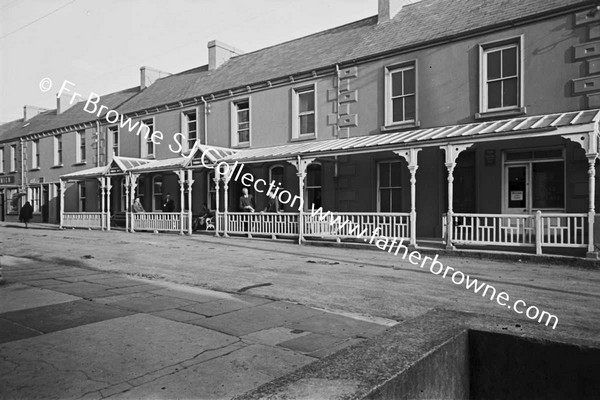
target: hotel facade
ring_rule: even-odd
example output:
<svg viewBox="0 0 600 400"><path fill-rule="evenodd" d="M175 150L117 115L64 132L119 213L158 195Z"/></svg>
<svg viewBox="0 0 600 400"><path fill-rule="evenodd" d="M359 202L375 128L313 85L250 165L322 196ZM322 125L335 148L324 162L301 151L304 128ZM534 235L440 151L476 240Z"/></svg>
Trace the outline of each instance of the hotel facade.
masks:
<svg viewBox="0 0 600 400"><path fill-rule="evenodd" d="M58 223L63 227L164 231L192 233L192 221L204 204L216 213L214 233L308 240L353 240L347 229L311 216L311 205L390 237L405 238L413 245L442 241L446 247L519 247L535 253L568 252L596 257L596 208L598 204L596 169L600 112L600 12L593 1L513 0L498 2L423 0L418 2L379 0L378 15L250 53L216 41L208 42L209 64L174 75L142 67L139 86L99 97L96 103L106 106L99 114L88 112L94 105L84 100L70 107L70 96L58 98L56 110L25 109L24 119L0 126L0 197L3 221L17 221L19 207L27 198L34 206L34 222ZM304 210L284 203L279 213L244 213L238 208L243 184L202 163L203 158L211 163L243 164L243 172L276 184L303 201ZM267 197L250 186L258 212L266 207ZM175 211L163 213L161 205L167 193L175 200ZM146 212L133 214L130 204L138 197Z"/></svg>

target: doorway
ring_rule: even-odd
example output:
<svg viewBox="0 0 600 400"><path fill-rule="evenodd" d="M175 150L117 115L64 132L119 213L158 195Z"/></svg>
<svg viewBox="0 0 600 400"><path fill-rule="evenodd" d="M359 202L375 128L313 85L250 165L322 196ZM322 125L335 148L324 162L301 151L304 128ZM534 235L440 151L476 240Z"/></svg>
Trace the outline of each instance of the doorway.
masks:
<svg viewBox="0 0 600 400"><path fill-rule="evenodd" d="M49 221L49 187L46 185L42 185L42 206L41 204L42 222L44 223L48 223Z"/></svg>

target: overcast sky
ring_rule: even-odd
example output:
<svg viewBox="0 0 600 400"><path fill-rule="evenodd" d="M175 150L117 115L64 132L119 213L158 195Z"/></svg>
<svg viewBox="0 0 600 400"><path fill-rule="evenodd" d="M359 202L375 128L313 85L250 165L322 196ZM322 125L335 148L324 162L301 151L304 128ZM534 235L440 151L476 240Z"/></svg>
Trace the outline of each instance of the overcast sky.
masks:
<svg viewBox="0 0 600 400"><path fill-rule="evenodd" d="M0 0L0 122L22 118L24 104L55 108L55 96L65 78L77 85L75 90L87 96L92 91L100 95L139 85L139 68L143 65L174 73L207 64L207 42L216 39L246 51L252 51L377 14L377 0L110 0ZM45 94L39 88L40 80L48 76L53 82L53 88Z"/></svg>

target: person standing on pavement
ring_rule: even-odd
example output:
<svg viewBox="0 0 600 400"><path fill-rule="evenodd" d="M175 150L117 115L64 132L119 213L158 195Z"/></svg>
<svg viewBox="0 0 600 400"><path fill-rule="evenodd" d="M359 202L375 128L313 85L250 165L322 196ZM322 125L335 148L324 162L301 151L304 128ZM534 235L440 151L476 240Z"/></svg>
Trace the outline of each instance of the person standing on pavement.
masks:
<svg viewBox="0 0 600 400"><path fill-rule="evenodd" d="M31 219L32 219L33 215L33 208L28 200L21 208L19 215L19 217L20 221L24 222L26 228L28 228L28 224Z"/></svg>

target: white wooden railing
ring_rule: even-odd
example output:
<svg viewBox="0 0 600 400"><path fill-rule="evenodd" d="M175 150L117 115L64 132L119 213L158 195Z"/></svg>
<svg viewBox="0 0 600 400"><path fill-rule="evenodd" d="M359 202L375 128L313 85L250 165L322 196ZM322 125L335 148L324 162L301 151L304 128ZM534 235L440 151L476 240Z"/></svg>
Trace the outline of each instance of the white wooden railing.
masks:
<svg viewBox="0 0 600 400"><path fill-rule="evenodd" d="M452 213L452 232L447 232L448 220L447 215L443 215L443 236L451 245L486 245L509 246L526 246L535 247L537 255L542 253L542 247L564 247L583 248L587 247L588 229L588 215L583 213L547 213L537 212L533 214L476 214Z"/></svg>
<svg viewBox="0 0 600 400"><path fill-rule="evenodd" d="M283 236L298 236L298 218L299 214L295 213L252 213L228 212L226 220L223 214L218 214L224 218L220 220L225 221L227 233L240 234L245 234L251 237L254 235L267 235L272 237ZM220 225L220 229L224 230L223 222Z"/></svg>
<svg viewBox="0 0 600 400"><path fill-rule="evenodd" d="M62 227L69 228L87 228L91 229L93 228L102 229L105 216L102 212L63 212Z"/></svg>
<svg viewBox="0 0 600 400"><path fill-rule="evenodd" d="M385 236L389 238L410 238L410 213L366 213L344 212L332 212L323 220L318 216L304 215L304 236L326 237L339 239L360 238L366 236L370 236L376 232L378 236Z"/></svg>
<svg viewBox="0 0 600 400"><path fill-rule="evenodd" d="M346 213L332 212L322 219L318 216L312 216L308 213L303 214L302 237L335 239L339 240L357 238L357 235L362 234L360 238L371 235L375 232L380 236L386 236L390 238L408 238L410 234L410 213ZM276 237L281 236L299 237L299 213L250 213L228 212L226 218L224 213L218 213L219 225L219 232L225 232L233 234L242 234L250 236L257 235Z"/></svg>
<svg viewBox="0 0 600 400"><path fill-rule="evenodd" d="M148 212L142 213L132 213L131 216L132 227L134 231L175 231L179 232L182 231L186 232L188 228L189 220L187 212L183 214L183 220L181 213L171 212L172 213L164 212L158 212L156 213ZM183 222L183 228L181 225Z"/></svg>

